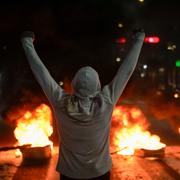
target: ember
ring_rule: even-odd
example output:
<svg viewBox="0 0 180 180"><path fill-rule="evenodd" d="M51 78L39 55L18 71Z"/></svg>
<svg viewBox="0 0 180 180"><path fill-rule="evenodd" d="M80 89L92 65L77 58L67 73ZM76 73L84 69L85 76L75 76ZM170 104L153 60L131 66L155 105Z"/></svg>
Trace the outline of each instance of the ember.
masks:
<svg viewBox="0 0 180 180"><path fill-rule="evenodd" d="M117 148L115 149L120 149L119 154L124 155L132 155L134 154L136 149L142 149L155 150L163 148L166 146L165 144L160 142L160 137L156 135L151 135L151 133L147 130L148 126L148 122L143 113L139 108L135 107L134 107L117 106L114 111L113 114L112 119L113 139L113 145Z"/></svg>
<svg viewBox="0 0 180 180"><path fill-rule="evenodd" d="M52 120L52 116L50 108L47 105L43 104L42 104L33 111L32 112L28 111L19 119L17 121L17 126L14 132L15 137L18 141L18 145L31 144L31 147L41 147L49 145L50 145L52 149L53 145L52 141L49 140L49 138L53 132L53 128L51 125Z"/></svg>

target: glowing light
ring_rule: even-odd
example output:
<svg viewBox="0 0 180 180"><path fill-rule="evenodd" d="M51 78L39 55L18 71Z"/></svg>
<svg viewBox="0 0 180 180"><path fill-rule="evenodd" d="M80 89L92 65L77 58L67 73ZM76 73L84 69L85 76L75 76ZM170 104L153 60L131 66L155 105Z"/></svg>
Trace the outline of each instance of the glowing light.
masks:
<svg viewBox="0 0 180 180"><path fill-rule="evenodd" d="M159 70L159 72L164 72L165 70L165 68L161 67L157 70Z"/></svg>
<svg viewBox="0 0 180 180"><path fill-rule="evenodd" d="M176 67L180 67L180 60L176 60Z"/></svg>
<svg viewBox="0 0 180 180"><path fill-rule="evenodd" d="M143 0L137 0L142 3L145 1Z"/></svg>
<svg viewBox="0 0 180 180"><path fill-rule="evenodd" d="M120 62L121 60L120 56L119 58L118 56L116 59L116 62Z"/></svg>
<svg viewBox="0 0 180 180"><path fill-rule="evenodd" d="M124 44L127 42L126 38L124 37L119 37L121 38L117 39L117 43Z"/></svg>
<svg viewBox="0 0 180 180"><path fill-rule="evenodd" d="M60 81L59 84L61 86L65 85L64 84L63 81Z"/></svg>
<svg viewBox="0 0 180 180"><path fill-rule="evenodd" d="M174 44L168 44L167 46L167 50L174 51L176 49L176 45Z"/></svg>
<svg viewBox="0 0 180 180"><path fill-rule="evenodd" d="M118 26L119 28L123 28L123 24L122 23L118 23Z"/></svg>
<svg viewBox="0 0 180 180"><path fill-rule="evenodd" d="M156 135L152 135L149 131L146 130L148 126L147 121L143 113L139 108L135 107L118 106L114 109L112 119L112 124L115 124L116 126L112 126L112 130L114 128L113 144L119 149L121 150L118 154L125 155L132 155L134 154L136 149L141 149L156 150L162 148L166 146L165 144L160 142L160 137Z"/></svg>
<svg viewBox="0 0 180 180"><path fill-rule="evenodd" d="M155 44L160 42L160 38L156 36L151 36L153 37L145 37L144 42L146 43L150 43Z"/></svg>
<svg viewBox="0 0 180 180"><path fill-rule="evenodd" d="M17 120L17 126L14 131L15 138L18 140L18 145L31 144L32 147L36 147L41 146L51 145L51 148L53 143L50 141L48 137L50 137L53 132L53 127L51 126L52 118L51 110L47 105L43 104L41 104L41 105L31 112L29 111L25 112L25 114L21 118Z"/></svg>
<svg viewBox="0 0 180 180"><path fill-rule="evenodd" d="M140 75L142 79L143 78L145 77L145 73L141 73Z"/></svg>
<svg viewBox="0 0 180 180"><path fill-rule="evenodd" d="M148 66L145 64L143 65L143 69L147 69Z"/></svg>
<svg viewBox="0 0 180 180"><path fill-rule="evenodd" d="M175 93L174 96L174 98L179 98L179 94L177 93Z"/></svg>
<svg viewBox="0 0 180 180"><path fill-rule="evenodd" d="M160 95L161 97L162 93L161 91L157 91L156 93L159 97Z"/></svg>

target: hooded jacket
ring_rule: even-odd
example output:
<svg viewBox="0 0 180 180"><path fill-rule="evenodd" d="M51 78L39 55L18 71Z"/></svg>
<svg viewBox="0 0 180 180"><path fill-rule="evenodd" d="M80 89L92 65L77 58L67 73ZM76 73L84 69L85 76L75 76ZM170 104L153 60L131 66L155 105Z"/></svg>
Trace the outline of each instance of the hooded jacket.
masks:
<svg viewBox="0 0 180 180"><path fill-rule="evenodd" d="M88 66L80 69L75 75L72 81L73 93L71 94L66 93L54 80L40 59L35 50L33 43L33 39L29 37L21 38L23 47L31 68L36 78L43 90L52 106L57 121L60 138L59 155L57 166L57 171L69 177L78 179L85 178L92 178L100 176L104 174L111 169L112 162L109 150L109 136L113 109L124 89L128 81L136 66L143 43L145 34L140 32L136 34L134 45L133 46L121 65L112 81L108 84L101 88L99 77L97 72L93 68Z"/></svg>

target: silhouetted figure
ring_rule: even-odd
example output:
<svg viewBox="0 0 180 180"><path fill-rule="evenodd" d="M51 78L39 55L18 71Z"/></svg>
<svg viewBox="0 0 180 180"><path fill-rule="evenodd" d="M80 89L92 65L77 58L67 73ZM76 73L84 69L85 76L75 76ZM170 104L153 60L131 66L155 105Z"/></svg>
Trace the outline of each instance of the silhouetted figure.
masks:
<svg viewBox="0 0 180 180"><path fill-rule="evenodd" d="M96 179L101 180L106 179L110 179L110 173L112 162L109 150L109 136L111 124L111 118L113 109L116 104L126 85L136 66L140 52L142 47L145 34L138 29L134 35L134 45L118 70L113 80L107 85L101 88L99 77L97 72L93 68L88 66L80 69L75 75L72 81L73 94L69 94L62 89L57 82L53 79L35 51L33 43L34 39L34 33L27 31L22 34L22 44L31 68L37 80L42 88L53 108L57 121L59 133L59 144L60 142L59 157L57 167L57 171L61 172L61 179Z"/></svg>

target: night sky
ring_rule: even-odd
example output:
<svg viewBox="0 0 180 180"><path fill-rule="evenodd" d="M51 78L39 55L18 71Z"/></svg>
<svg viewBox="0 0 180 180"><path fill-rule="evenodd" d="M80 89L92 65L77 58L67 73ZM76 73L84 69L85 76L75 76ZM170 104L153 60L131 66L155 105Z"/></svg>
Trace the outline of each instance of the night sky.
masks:
<svg viewBox="0 0 180 180"><path fill-rule="evenodd" d="M179 43L179 25L178 18L180 14L177 1L173 1L158 2L151 0L146 0L142 3L137 0L115 0L111 1L103 0L94 1L96 0L76 1L71 0L57 1L43 1L31 1L8 3L8 1L0 6L0 48L1 55L6 54L1 59L13 58L11 63L18 62L18 57L21 53L20 51L21 47L19 39L21 34L24 30L30 30L35 32L36 38L35 44L39 54L43 60L56 68L58 62L59 68L59 72L63 70L62 66L68 66L67 62L76 66L72 68L77 68L82 65L88 64L99 67L102 62L108 65L112 63L115 58L118 54L118 45L115 43L117 38L121 36L126 36L129 38L131 33L134 28L139 27L145 29L146 35L158 35L161 39L161 45L169 41ZM122 22L125 27L121 28L118 27L118 22ZM125 47L125 51L120 54L126 55L126 45Z"/></svg>
<svg viewBox="0 0 180 180"><path fill-rule="evenodd" d="M103 84L108 83L112 78L120 64L115 61L117 57L124 58L127 53L132 41L131 36L133 29L138 28L142 28L146 31L146 36L159 36L161 41L158 45L145 44L139 60L139 64L147 63L154 68L161 64L168 66L169 59L175 60L176 58L180 58L179 52L180 40L180 26L179 22L180 14L179 2L174 0L166 1L144 0L144 3L137 0L83 0L45 1L39 0L37 1L12 2L8 1L1 3L0 10L0 63L0 84L1 88L0 95L0 101L9 103L16 97L22 87L25 87L40 90L29 67L20 42L21 33L26 30L34 31L36 37L35 46L38 53L44 63L57 81L67 79L71 80L75 72L82 66L89 65L93 67L99 72L100 78ZM176 50L169 55L166 51L166 44L171 43L176 44ZM118 44L116 40L123 36L127 38L127 43L122 45ZM119 23L123 24L122 28L117 27ZM1 106L2 111L8 106L4 105L5 107Z"/></svg>

